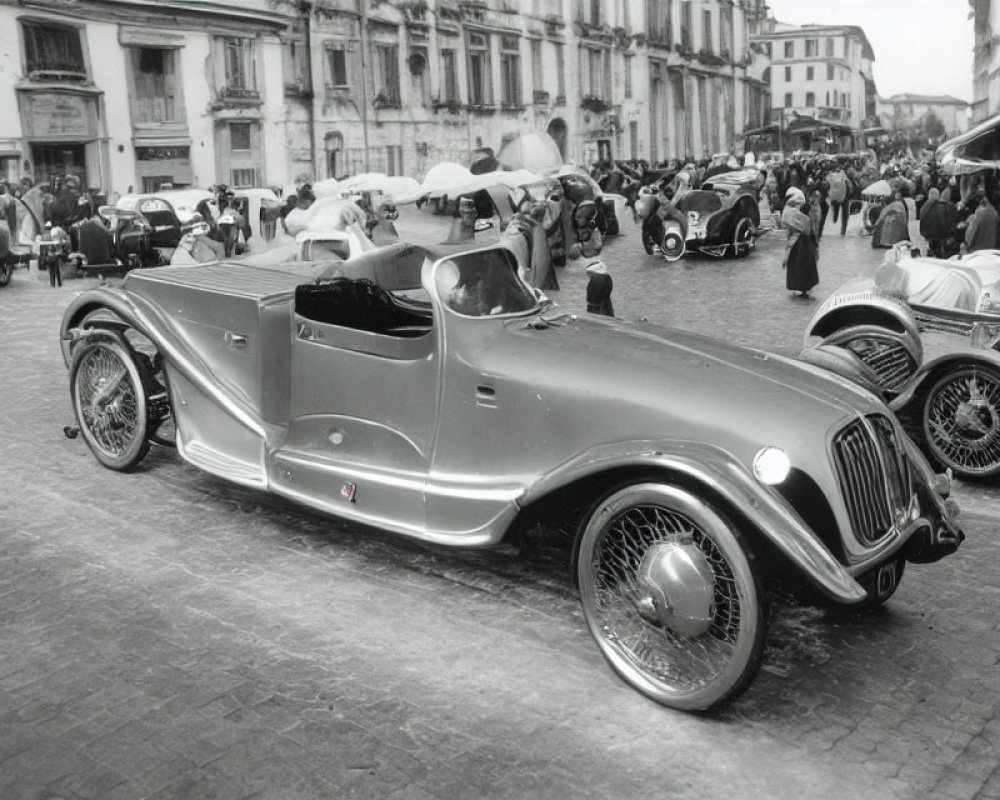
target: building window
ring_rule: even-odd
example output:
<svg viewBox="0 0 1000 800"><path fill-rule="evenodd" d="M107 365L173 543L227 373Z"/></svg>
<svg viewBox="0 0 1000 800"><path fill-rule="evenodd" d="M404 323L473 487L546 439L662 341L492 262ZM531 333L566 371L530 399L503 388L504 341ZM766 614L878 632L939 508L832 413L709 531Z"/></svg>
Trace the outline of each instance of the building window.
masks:
<svg viewBox="0 0 1000 800"><path fill-rule="evenodd" d="M376 44L374 48L374 73L376 93L375 100L376 105L395 107L400 106L400 90L398 50L398 45Z"/></svg>
<svg viewBox="0 0 1000 800"><path fill-rule="evenodd" d="M828 57L834 57L834 44L835 40L832 38L825 38L825 55Z"/></svg>
<svg viewBox="0 0 1000 800"><path fill-rule="evenodd" d="M386 145L386 174L390 176L403 175L402 152L402 145Z"/></svg>
<svg viewBox="0 0 1000 800"><path fill-rule="evenodd" d="M633 96L633 77L632 73L634 56L626 55L623 62L624 72L624 95L626 99L631 99Z"/></svg>
<svg viewBox="0 0 1000 800"><path fill-rule="evenodd" d="M328 85L332 88L347 88L349 84L348 78L347 59L347 50L345 44L334 44L326 46L326 54L328 81Z"/></svg>
<svg viewBox="0 0 1000 800"><path fill-rule="evenodd" d="M606 100L610 99L609 75L610 67L610 51L596 48L588 48L581 51L581 58L582 66L585 71L581 78L584 88L584 94Z"/></svg>
<svg viewBox="0 0 1000 800"><path fill-rule="evenodd" d="M703 28L702 34L703 48L705 52L714 53L714 48L712 24L712 15L711 11L706 9L703 12L702 29Z"/></svg>
<svg viewBox="0 0 1000 800"><path fill-rule="evenodd" d="M133 112L135 123L157 123L179 121L180 117L177 100L176 59L176 51L171 49L147 48L132 48L131 56L134 84Z"/></svg>
<svg viewBox="0 0 1000 800"><path fill-rule="evenodd" d="M826 74L827 80L835 80L835 68L833 64L827 64Z"/></svg>
<svg viewBox="0 0 1000 800"><path fill-rule="evenodd" d="M228 89L243 92L256 92L256 72L254 40L249 38L226 38L225 43L225 82Z"/></svg>
<svg viewBox="0 0 1000 800"><path fill-rule="evenodd" d="M788 108L793 105L793 98L792 93L785 93L784 98L784 107Z"/></svg>
<svg viewBox="0 0 1000 800"><path fill-rule="evenodd" d="M88 78L79 28L35 22L21 22L24 39L25 65L28 76L31 80L74 81L86 81Z"/></svg>
<svg viewBox="0 0 1000 800"><path fill-rule="evenodd" d="M489 38L485 34L469 33L468 38L468 62L469 100L471 105L487 105L492 104L492 92L490 80L489 46Z"/></svg>
<svg viewBox="0 0 1000 800"><path fill-rule="evenodd" d="M647 31L649 38L653 40L670 44L672 39L672 12L673 0L646 0L646 9ZM624 7L628 7L627 1Z"/></svg>
<svg viewBox="0 0 1000 800"><path fill-rule="evenodd" d="M680 36L681 44L686 47L691 47L692 40L691 35L691 0L682 0L681 5Z"/></svg>
<svg viewBox="0 0 1000 800"><path fill-rule="evenodd" d="M521 106L521 85L519 43L518 37L504 35L501 39L501 104L509 106Z"/></svg>
<svg viewBox="0 0 1000 800"><path fill-rule="evenodd" d="M445 102L459 102L459 97L456 53L455 49L441 49L443 81L444 94L443 98Z"/></svg>
<svg viewBox="0 0 1000 800"><path fill-rule="evenodd" d="M289 40L283 49L284 87L286 95L301 96L307 88L305 57L307 49L303 41Z"/></svg>
<svg viewBox="0 0 1000 800"><path fill-rule="evenodd" d="M814 73L815 71L813 66L808 66L806 70L806 81L810 81L814 80Z"/></svg>
<svg viewBox="0 0 1000 800"><path fill-rule="evenodd" d="M792 67L786 66L784 69L784 78L785 82L792 82Z"/></svg>
<svg viewBox="0 0 1000 800"><path fill-rule="evenodd" d="M231 170L231 188L250 188L258 185L257 172L257 168L235 168Z"/></svg>
<svg viewBox="0 0 1000 800"><path fill-rule="evenodd" d="M784 42L784 58L794 58L794 42L790 41Z"/></svg>
<svg viewBox="0 0 1000 800"><path fill-rule="evenodd" d="M542 61L542 45L541 40L530 40L531 67L532 73L532 90L537 91L544 90L543 66Z"/></svg>
<svg viewBox="0 0 1000 800"><path fill-rule="evenodd" d="M720 8L720 37L721 41L720 54L727 59L731 57L734 33L733 22L733 9L731 5L722 4Z"/></svg>
<svg viewBox="0 0 1000 800"><path fill-rule="evenodd" d="M251 150L251 123L247 122L233 122L229 124L230 140L230 150L248 152Z"/></svg>
<svg viewBox="0 0 1000 800"><path fill-rule="evenodd" d="M805 54L806 58L814 58L818 56L818 40L814 39L807 39L805 42Z"/></svg>
<svg viewBox="0 0 1000 800"><path fill-rule="evenodd" d="M806 100L805 105L809 107L815 107L815 94L812 92L806 92Z"/></svg>

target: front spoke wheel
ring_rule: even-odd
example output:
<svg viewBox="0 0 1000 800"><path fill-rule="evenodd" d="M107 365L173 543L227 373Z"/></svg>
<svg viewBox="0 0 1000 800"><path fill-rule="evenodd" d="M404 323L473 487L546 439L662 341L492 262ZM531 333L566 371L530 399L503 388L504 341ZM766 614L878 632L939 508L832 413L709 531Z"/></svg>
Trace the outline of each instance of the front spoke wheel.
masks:
<svg viewBox="0 0 1000 800"><path fill-rule="evenodd" d="M582 527L578 545L577 575L584 613L593 636L613 668L634 687L663 705L690 710L707 709L735 696L749 684L758 669L763 649L765 623L762 591L753 556L737 530L726 519L699 498L683 490L660 483L642 483L618 489L599 504Z"/></svg>

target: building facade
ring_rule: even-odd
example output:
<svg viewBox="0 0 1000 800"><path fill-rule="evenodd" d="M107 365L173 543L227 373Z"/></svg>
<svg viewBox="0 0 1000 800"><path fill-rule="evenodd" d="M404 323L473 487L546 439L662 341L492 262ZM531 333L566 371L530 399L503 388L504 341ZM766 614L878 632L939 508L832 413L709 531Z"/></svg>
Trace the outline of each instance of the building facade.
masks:
<svg viewBox="0 0 1000 800"><path fill-rule="evenodd" d="M70 173L110 193L155 190L163 186L279 185L371 171L422 176L431 165L447 160L465 162L477 148L499 149L523 131L549 131L567 161L587 164L601 157L644 158L653 163L739 149L743 131L765 121L771 104L761 48L751 48L750 30L766 16L764 0L257 0L0 0L0 94L17 113L0 117L0 175L12 181L27 173L42 182Z"/></svg>
<svg viewBox="0 0 1000 800"><path fill-rule="evenodd" d="M969 0L974 19L973 99L970 105L970 124L975 124L1000 113L1000 5L990 0Z"/></svg>
<svg viewBox="0 0 1000 800"><path fill-rule="evenodd" d="M876 93L872 70L875 54L862 28L855 26L792 26L774 21L767 31L754 35L752 41L763 47L770 61L768 76L772 102L771 123L779 127L783 135L783 150L845 151L859 147L864 119L875 115Z"/></svg>
<svg viewBox="0 0 1000 800"><path fill-rule="evenodd" d="M265 67L281 61L281 35L288 23L263 8L212 3L146 2L139 0L80 0L70 3L39 0L30 4L3 0L0 4L0 42L4 69L0 70L0 98L19 113L0 116L0 164L4 178L15 180L26 174L41 182L73 174L86 185L117 193L154 190L162 185L259 184L270 172L287 173L284 102L280 73Z"/></svg>
<svg viewBox="0 0 1000 800"><path fill-rule="evenodd" d="M905 93L878 99L878 112L880 118L885 120L892 131L911 131L921 128L930 113L940 119L943 129L940 136L951 137L965 131L968 127L969 105L967 101L946 95L921 95Z"/></svg>

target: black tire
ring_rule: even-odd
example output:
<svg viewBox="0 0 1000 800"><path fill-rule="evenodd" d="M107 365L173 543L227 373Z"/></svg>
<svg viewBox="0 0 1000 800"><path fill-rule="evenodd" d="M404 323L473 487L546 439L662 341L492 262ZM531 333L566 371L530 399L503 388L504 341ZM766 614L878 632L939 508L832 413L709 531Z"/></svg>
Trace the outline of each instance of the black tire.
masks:
<svg viewBox="0 0 1000 800"><path fill-rule="evenodd" d="M12 259L9 255L0 259L0 287L5 286L9 283L12 277L14 267Z"/></svg>
<svg viewBox="0 0 1000 800"><path fill-rule="evenodd" d="M604 657L623 680L659 704L683 710L706 710L735 697L749 685L760 667L766 632L766 599L753 553L737 528L713 507L691 492L653 480L620 486L598 502L580 526L575 553L576 575L585 619Z"/></svg>
<svg viewBox="0 0 1000 800"><path fill-rule="evenodd" d="M753 237L753 233L754 227L752 221L749 217L744 216L738 219L734 228L731 253L732 257L737 258L748 257L754 246Z"/></svg>
<svg viewBox="0 0 1000 800"><path fill-rule="evenodd" d="M139 464L148 452L150 445L148 437L149 417L145 381L132 352L116 337L102 335L80 345L74 353L70 369L71 400L78 427L97 460L110 469L126 472Z"/></svg>
<svg viewBox="0 0 1000 800"><path fill-rule="evenodd" d="M992 478L1000 474L1000 371L994 367L980 364L967 363L954 366L934 383L925 396L922 415L923 437L930 455L942 467L951 469L957 477L966 480Z"/></svg>

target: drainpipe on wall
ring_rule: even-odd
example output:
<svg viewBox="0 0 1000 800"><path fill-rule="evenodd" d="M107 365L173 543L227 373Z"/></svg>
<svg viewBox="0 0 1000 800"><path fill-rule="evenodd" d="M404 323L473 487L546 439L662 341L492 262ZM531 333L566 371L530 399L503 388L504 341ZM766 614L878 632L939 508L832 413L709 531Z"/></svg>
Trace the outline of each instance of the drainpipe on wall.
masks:
<svg viewBox="0 0 1000 800"><path fill-rule="evenodd" d="M304 14L305 32L306 62L307 72L306 76L308 97L307 110L308 118L310 149L310 157L314 180L319 178L317 159L316 132L316 122L315 105L316 101L313 76L313 50L311 21L313 10L313 4L308 0L302 0L300 8Z"/></svg>
<svg viewBox="0 0 1000 800"><path fill-rule="evenodd" d="M365 172L370 172L370 157L368 120L369 76L369 71L367 67L368 57L368 3L361 3L362 10L359 18L362 82L361 117L362 115Z"/></svg>

